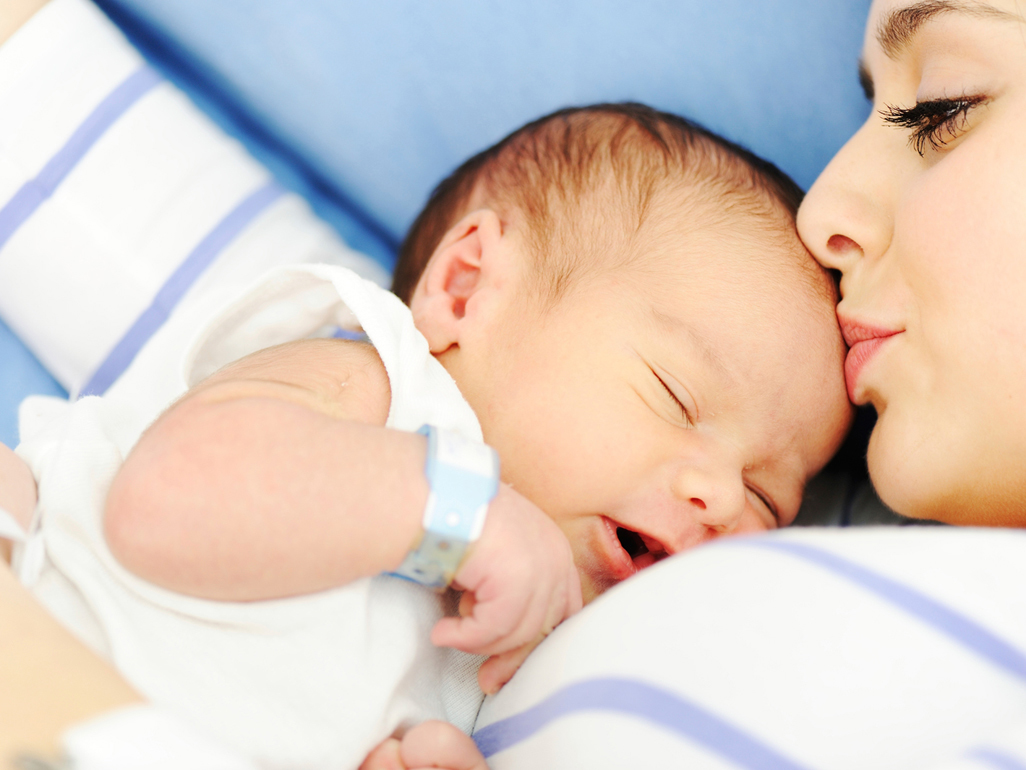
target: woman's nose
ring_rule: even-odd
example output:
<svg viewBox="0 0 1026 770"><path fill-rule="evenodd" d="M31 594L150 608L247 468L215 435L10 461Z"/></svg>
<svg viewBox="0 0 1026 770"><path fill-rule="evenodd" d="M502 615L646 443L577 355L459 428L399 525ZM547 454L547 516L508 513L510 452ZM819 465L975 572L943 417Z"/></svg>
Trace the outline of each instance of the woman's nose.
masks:
<svg viewBox="0 0 1026 770"><path fill-rule="evenodd" d="M706 463L701 465L690 464L679 471L674 483L673 495L684 506L686 516L692 521L721 534L731 533L739 527L746 504L746 494L740 470L727 463Z"/></svg>
<svg viewBox="0 0 1026 770"><path fill-rule="evenodd" d="M803 241L815 258L826 268L838 270L844 275L850 272L862 258L883 255L890 244L894 203L892 199L893 181L887 172L888 156L893 150L892 141L895 137L880 132L887 129L871 116L865 125L856 133L827 166L805 197L798 214L798 230Z"/></svg>

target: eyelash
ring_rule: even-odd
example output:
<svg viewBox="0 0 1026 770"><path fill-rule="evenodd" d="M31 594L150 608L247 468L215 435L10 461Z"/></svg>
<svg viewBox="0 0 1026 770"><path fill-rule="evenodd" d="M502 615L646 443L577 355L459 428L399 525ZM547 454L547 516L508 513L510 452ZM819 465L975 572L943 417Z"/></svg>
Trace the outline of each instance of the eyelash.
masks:
<svg viewBox="0 0 1026 770"><path fill-rule="evenodd" d="M683 418L689 425L693 424L691 417L684 405L669 387L663 379L653 372L658 380L672 400L680 410Z"/></svg>
<svg viewBox="0 0 1026 770"><path fill-rule="evenodd" d="M779 528L780 525L780 515L775 507L765 495L756 489L749 487L747 488L766 506Z"/></svg>
<svg viewBox="0 0 1026 770"><path fill-rule="evenodd" d="M953 99L940 99L918 102L914 107L906 108L888 106L879 112L885 122L894 126L911 130L909 142L920 156L924 156L927 142L933 150L939 150L960 135L967 127L969 111L988 100L983 95Z"/></svg>

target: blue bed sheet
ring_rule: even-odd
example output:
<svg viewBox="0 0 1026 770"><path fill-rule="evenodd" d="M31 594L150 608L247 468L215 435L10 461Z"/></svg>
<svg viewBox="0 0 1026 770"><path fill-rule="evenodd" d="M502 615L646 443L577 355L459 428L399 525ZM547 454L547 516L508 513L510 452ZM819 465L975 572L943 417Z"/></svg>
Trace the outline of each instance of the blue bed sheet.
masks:
<svg viewBox="0 0 1026 770"><path fill-rule="evenodd" d="M67 393L46 370L10 329L0 320L0 405L0 442L14 448L17 442L17 406L26 395L39 394L66 397Z"/></svg>
<svg viewBox="0 0 1026 770"><path fill-rule="evenodd" d="M459 162L533 117L569 104L635 100L685 114L774 161L806 187L867 114L857 79L855 69L870 1L777 0L755 3L745 0L526 0L513 3L461 0L432 3L410 0L381 3L311 0L298 4L267 0L100 0L98 4L126 29L169 54L174 67L188 66L199 73L219 104L231 104L321 178L381 232L397 242L436 182Z"/></svg>

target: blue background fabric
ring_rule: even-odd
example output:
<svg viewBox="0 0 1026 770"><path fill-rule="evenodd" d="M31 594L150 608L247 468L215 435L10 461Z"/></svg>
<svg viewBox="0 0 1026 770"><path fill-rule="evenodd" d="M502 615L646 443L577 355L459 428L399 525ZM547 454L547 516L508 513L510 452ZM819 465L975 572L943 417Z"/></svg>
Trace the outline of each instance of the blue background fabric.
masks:
<svg viewBox="0 0 1026 770"><path fill-rule="evenodd" d="M351 245L391 267L398 242L435 184L465 158L491 144L526 121L565 105L632 100L686 115L778 164L806 189L837 150L865 118L868 108L857 83L856 66L869 0L521 0L513 4L489 0L393 0L381 3L329 0L283 3L277 0L98 0L97 4L123 29L146 56L271 170L285 186L302 193ZM29 392L61 393L61 389L0 323L0 442L16 443L15 406Z"/></svg>
<svg viewBox="0 0 1026 770"><path fill-rule="evenodd" d="M12 447L17 443L17 407L23 397L32 394L67 396L66 392L44 368L18 338L0 320L0 441Z"/></svg>

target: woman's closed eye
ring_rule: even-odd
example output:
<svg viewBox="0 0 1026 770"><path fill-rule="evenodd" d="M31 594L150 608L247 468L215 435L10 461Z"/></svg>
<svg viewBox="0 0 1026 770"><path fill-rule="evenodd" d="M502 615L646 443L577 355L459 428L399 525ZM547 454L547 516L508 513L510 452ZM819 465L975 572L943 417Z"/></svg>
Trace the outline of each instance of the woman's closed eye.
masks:
<svg viewBox="0 0 1026 770"><path fill-rule="evenodd" d="M963 134L968 128L968 115L972 109L989 101L988 97L977 95L950 99L946 98L920 101L913 107L909 108L887 106L879 112L885 122L894 126L911 130L909 143L920 156L924 156L928 144L933 150L940 150Z"/></svg>

